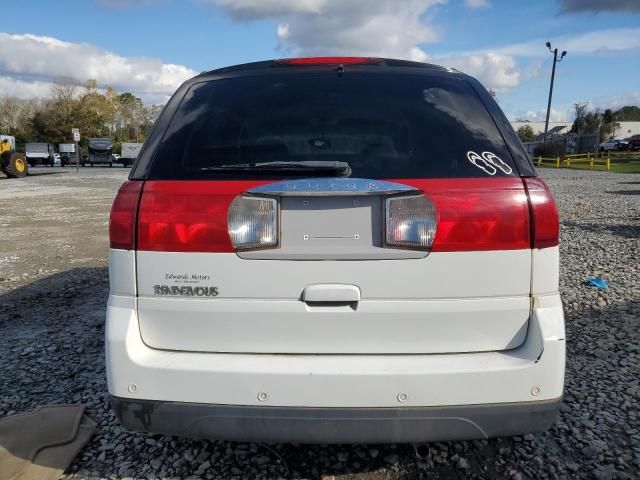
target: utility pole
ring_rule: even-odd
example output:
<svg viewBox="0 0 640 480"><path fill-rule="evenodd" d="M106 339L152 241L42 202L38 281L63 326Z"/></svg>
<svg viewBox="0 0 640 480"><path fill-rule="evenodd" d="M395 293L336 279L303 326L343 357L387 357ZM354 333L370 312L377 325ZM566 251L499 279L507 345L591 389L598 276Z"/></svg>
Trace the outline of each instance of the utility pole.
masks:
<svg viewBox="0 0 640 480"><path fill-rule="evenodd" d="M558 49L556 48L552 50L550 42L546 42L546 46L553 55L553 62L551 79L550 86L546 116L545 124L544 137L544 142L546 144L551 105L555 74L556 63L559 63L566 56L567 52L565 51L562 52L560 57L558 60Z"/></svg>

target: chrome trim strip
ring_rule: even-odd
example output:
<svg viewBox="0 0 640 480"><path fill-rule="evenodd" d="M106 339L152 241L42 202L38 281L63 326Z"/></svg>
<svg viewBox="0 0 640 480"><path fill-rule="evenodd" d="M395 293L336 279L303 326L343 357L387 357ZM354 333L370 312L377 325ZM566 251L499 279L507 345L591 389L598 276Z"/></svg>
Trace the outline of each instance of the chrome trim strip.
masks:
<svg viewBox="0 0 640 480"><path fill-rule="evenodd" d="M407 192L418 191L416 188L398 183L378 180L355 178L323 178L299 179L282 181L251 188L248 192L254 194L261 194L283 196L329 196L338 194L341 195L380 195Z"/></svg>

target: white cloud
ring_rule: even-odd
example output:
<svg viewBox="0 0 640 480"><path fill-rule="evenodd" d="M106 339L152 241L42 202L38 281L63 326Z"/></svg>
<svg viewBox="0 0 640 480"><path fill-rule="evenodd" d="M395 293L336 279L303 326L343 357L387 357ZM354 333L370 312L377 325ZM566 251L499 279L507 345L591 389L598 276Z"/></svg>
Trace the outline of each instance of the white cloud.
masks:
<svg viewBox="0 0 640 480"><path fill-rule="evenodd" d="M435 61L447 66L451 66L476 77L488 87L499 91L518 86L523 79L536 77L540 75L543 64L538 58L545 58L550 55L545 45L546 39L536 39L528 41L501 47L472 51L453 52L449 54L438 56ZM580 55L607 54L629 54L635 51L640 51L640 28L623 28L600 30L572 36L550 37L552 45L569 52L569 56ZM530 57L528 66L522 71L514 57Z"/></svg>
<svg viewBox="0 0 640 480"><path fill-rule="evenodd" d="M510 88L516 87L519 83L521 75L517 64L513 57L497 53L490 53L461 56L442 57L438 58L438 62L457 69L475 77L483 83L485 87L499 91L503 91Z"/></svg>
<svg viewBox="0 0 640 480"><path fill-rule="evenodd" d="M626 92L615 95L598 97L589 102L592 106L603 110L608 108L614 110L614 111L625 106L640 106L640 90L635 92Z"/></svg>
<svg viewBox="0 0 640 480"><path fill-rule="evenodd" d="M427 55L419 45L436 41L439 37L436 28L423 22L424 16L430 8L438 4L447 3L445 0L235 0L201 0L218 5L228 11L232 17L238 20L249 20L268 19L277 22L276 34L279 49L287 56L346 55L384 56L417 60L425 60Z"/></svg>
<svg viewBox="0 0 640 480"><path fill-rule="evenodd" d="M558 47L560 51L565 50L571 55L612 54L621 54L640 49L640 27L638 28L627 28L599 30L577 35L568 35L546 38L541 38L498 48L491 49L491 51L506 55L535 57L548 56L549 52L545 46L546 41L551 41L552 47Z"/></svg>
<svg viewBox="0 0 640 480"><path fill-rule="evenodd" d="M546 109L543 109L534 111L533 110L527 111L520 115L517 115L518 118L522 118L528 120L532 122L544 122L546 119ZM559 110L552 108L550 112L550 116L549 118L550 122L563 122L568 121L569 116L567 111Z"/></svg>
<svg viewBox="0 0 640 480"><path fill-rule="evenodd" d="M446 3L446 0L219 0L202 0L215 4L227 10L233 18L240 20L270 19L277 23L276 32L279 48L286 56L349 55L378 56L424 61L430 58L424 50L424 44L439 40L439 33L436 27L429 23L429 16L437 5ZM511 56L494 52L484 52L471 55L451 55L437 58L436 62L453 67L477 77L488 87L499 91L518 86L520 74L517 64ZM465 0L470 8L480 8L489 6L488 0Z"/></svg>
<svg viewBox="0 0 640 480"><path fill-rule="evenodd" d="M4 84L0 84L0 94L7 92L10 87L14 89L16 85L20 85L25 89L20 96L25 96L29 92L37 93L44 91L44 85L59 77L71 78L81 84L89 78L95 78L100 86L110 85L121 91L127 90L146 98L166 98L184 81L198 73L182 65L166 64L159 59L142 57L125 57L89 44L65 42L55 38L28 34L14 35L0 32L0 74L5 79Z"/></svg>
<svg viewBox="0 0 640 480"><path fill-rule="evenodd" d="M51 92L53 84L49 82L35 81L26 81L21 79L8 76L0 76L0 96L8 96L26 99L47 97Z"/></svg>
<svg viewBox="0 0 640 480"><path fill-rule="evenodd" d="M296 13L319 14L326 5L328 0L215 0L216 4L229 10L237 19L256 19L265 18Z"/></svg>
<svg viewBox="0 0 640 480"><path fill-rule="evenodd" d="M486 8L490 6L489 1L487 0L465 0L465 5L470 8Z"/></svg>

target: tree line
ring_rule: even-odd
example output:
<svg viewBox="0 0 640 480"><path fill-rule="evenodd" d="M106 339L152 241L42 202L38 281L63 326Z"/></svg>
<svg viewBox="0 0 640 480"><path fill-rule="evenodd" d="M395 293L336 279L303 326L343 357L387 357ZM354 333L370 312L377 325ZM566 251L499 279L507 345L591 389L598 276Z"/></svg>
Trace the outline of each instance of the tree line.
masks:
<svg viewBox="0 0 640 480"><path fill-rule="evenodd" d="M26 100L10 96L0 97L0 133L15 136L19 151L27 142L73 143L72 128L79 128L81 132L81 146L85 148L89 137L111 137L114 141L114 151L118 153L121 142L143 142L149 133L162 107L157 105L145 105L141 99L129 92L119 93L111 86L102 91L98 89L96 80L90 78L81 86L66 80L56 81L48 98Z"/></svg>
<svg viewBox="0 0 640 480"><path fill-rule="evenodd" d="M614 111L607 109L603 111L598 109L589 111L587 103L576 103L574 106L574 113L575 119L570 132L579 135L590 135L597 134L600 141L616 136L619 132L620 125L619 122L624 121L640 121L640 107L634 106L626 106ZM523 125L518 128L517 134L523 142L535 141L539 134L529 125Z"/></svg>

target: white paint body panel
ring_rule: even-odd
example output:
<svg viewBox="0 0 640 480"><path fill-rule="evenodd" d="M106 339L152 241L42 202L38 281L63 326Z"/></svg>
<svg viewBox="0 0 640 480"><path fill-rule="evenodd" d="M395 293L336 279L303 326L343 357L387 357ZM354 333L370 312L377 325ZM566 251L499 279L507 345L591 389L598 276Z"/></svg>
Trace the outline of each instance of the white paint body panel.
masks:
<svg viewBox="0 0 640 480"><path fill-rule="evenodd" d="M559 284L559 247L554 247L542 249L532 250L532 280L531 291L532 295L541 295L552 294L558 292Z"/></svg>
<svg viewBox="0 0 640 480"><path fill-rule="evenodd" d="M110 294L115 295L123 295L136 296L136 274L135 251L115 249L110 249L108 254L109 274Z"/></svg>
<svg viewBox="0 0 640 480"><path fill-rule="evenodd" d="M208 353L165 351L148 347L141 339L135 297L110 295L107 312L106 345L108 388L111 395L126 398L231 405L261 405L303 407L380 407L470 405L555 399L562 395L565 357L564 324L560 297L555 295L537 297L525 342L518 348L510 351L457 354L403 355L273 355ZM269 398L262 402L258 400L258 392L266 392ZM400 404L397 399L399 393L405 393L408 399Z"/></svg>
<svg viewBox="0 0 640 480"><path fill-rule="evenodd" d="M168 350L267 353L343 353L347 354L388 353L435 353L502 350L518 347L525 340L531 300L527 297L481 299L413 301L386 301L380 300L360 301L355 309L348 305L330 306L310 306L298 300L251 300L140 298L138 302L141 335L148 346ZM197 331L198 335L189 334Z"/></svg>
<svg viewBox="0 0 640 480"><path fill-rule="evenodd" d="M137 251L139 296L154 296L153 285L172 281L165 278L166 274L197 274L210 276L210 283L219 287L221 299L299 299L303 290L308 284L335 283L355 285L359 287L362 300L385 299L417 300L492 297L528 296L530 292L531 272L531 250L506 250L473 252L433 252L423 259L358 261L246 260L232 253L186 253Z"/></svg>
<svg viewBox="0 0 640 480"><path fill-rule="evenodd" d="M169 350L229 353L403 354L474 352L504 350L518 347L525 339L530 312L531 250L506 251L433 253L421 259L344 261L248 260L231 253L201 253L137 252L138 314L142 338L149 347ZM305 289L325 285L324 293L337 284L348 285L359 293L360 300L349 305L338 303L316 304L303 301ZM216 287L220 295L215 297L161 296L153 287L159 285Z"/></svg>
<svg viewBox="0 0 640 480"><path fill-rule="evenodd" d="M124 398L229 405L262 405L300 407L346 407L355 408L417 406L476 405L556 399L562 395L564 381L565 339L562 305L557 291L558 247L528 253L533 260L532 288L553 293L531 296L533 310L524 341L519 347L505 351L403 355L340 355L209 353L161 350L149 347L142 339L136 302L146 300L136 296L135 252L112 250L109 255L111 290L107 312L106 335L106 359L109 393ZM433 299L419 302L438 308L450 301ZM518 297L507 299L475 299L468 302L497 301L520 302ZM267 401L258 400L259 391L268 393ZM407 395L406 402L398 403L399 392ZM397 302L382 302L390 307ZM289 279L281 276L285 285Z"/></svg>

